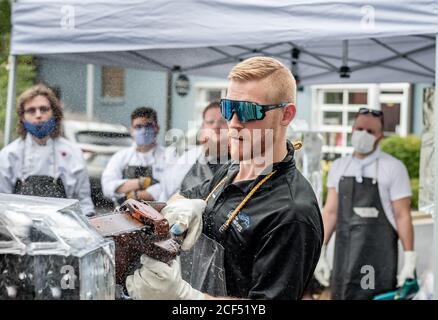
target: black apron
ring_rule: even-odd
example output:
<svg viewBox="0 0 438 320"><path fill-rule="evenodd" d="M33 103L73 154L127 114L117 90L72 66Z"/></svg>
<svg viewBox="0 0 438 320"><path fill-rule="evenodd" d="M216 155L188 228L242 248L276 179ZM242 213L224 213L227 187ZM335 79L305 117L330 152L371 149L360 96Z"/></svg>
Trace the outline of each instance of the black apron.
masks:
<svg viewBox="0 0 438 320"><path fill-rule="evenodd" d="M60 177L56 178L56 161L55 146L54 148L55 141L53 141L53 145L54 171L54 176L38 175L33 175L29 176L24 179L18 179L15 184L13 193L16 194L45 197L67 198L67 196L64 185ZM25 151L26 147L24 146L23 150L22 161L22 166L23 176L25 176Z"/></svg>
<svg viewBox="0 0 438 320"><path fill-rule="evenodd" d="M124 168L122 175L123 175L123 179L136 179L140 177L151 177L152 179L152 167L150 166L128 166Z"/></svg>
<svg viewBox="0 0 438 320"><path fill-rule="evenodd" d="M332 300L371 300L375 295L396 289L396 281L398 257L398 235L386 217L380 197L376 178L364 178L362 183L358 183L355 178L342 176L339 183L339 197L336 230L336 236L332 282ZM370 265L374 271L374 277L373 286L369 281ZM376 208L368 212L360 211L360 208ZM377 178L377 166L376 162L376 176Z"/></svg>
<svg viewBox="0 0 438 320"><path fill-rule="evenodd" d="M122 175L124 180L125 179L136 179L142 177L149 177L153 180L152 181L151 185L160 182L153 178L153 170L152 166L131 165L127 165L123 170ZM134 155L132 153L128 162L129 163ZM155 150L153 150L153 156L155 159Z"/></svg>
<svg viewBox="0 0 438 320"><path fill-rule="evenodd" d="M211 178L222 166L229 159L225 159L225 161L221 161L220 159L215 160L219 163L210 163L205 157L201 156L190 169L182 180L180 188L181 191L189 189Z"/></svg>
<svg viewBox="0 0 438 320"><path fill-rule="evenodd" d="M149 177L153 180L151 180L151 185L152 185L159 182L159 181L153 178L153 170L152 166L132 166L128 165L123 169L122 174L122 178L125 179L137 179L141 177ZM116 200L120 206L127 198L126 197L123 197Z"/></svg>
<svg viewBox="0 0 438 320"><path fill-rule="evenodd" d="M62 180L58 177L56 180L54 177L37 175L33 175L28 177L23 181L19 179L16 182L13 193L16 194L35 196L46 197L67 198L64 186Z"/></svg>

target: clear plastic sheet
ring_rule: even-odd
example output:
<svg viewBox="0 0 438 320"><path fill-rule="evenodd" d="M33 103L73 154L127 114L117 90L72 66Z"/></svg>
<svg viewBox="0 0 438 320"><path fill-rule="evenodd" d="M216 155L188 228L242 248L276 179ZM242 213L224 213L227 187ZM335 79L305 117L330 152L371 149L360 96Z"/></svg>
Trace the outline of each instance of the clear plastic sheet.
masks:
<svg viewBox="0 0 438 320"><path fill-rule="evenodd" d="M303 175L310 183L316 195L320 208L322 208L323 200L323 184L322 177L323 175L321 163L322 159L322 153L323 139L320 133L307 131L301 132L297 131L289 132L289 136L292 141L300 140L303 143L302 148L295 152L295 157L296 165Z"/></svg>
<svg viewBox="0 0 438 320"><path fill-rule="evenodd" d="M181 264L182 278L190 284L194 288L208 294L215 296L227 296L224 263L224 248L219 243L203 234L200 237L192 249L186 252L181 252L180 258Z"/></svg>
<svg viewBox="0 0 438 320"><path fill-rule="evenodd" d="M419 211L424 212L429 214L433 214L434 208L434 181L435 177L434 166L434 124L433 120L434 100L434 92L433 88L425 88L423 94L423 131L421 139L420 165L419 188Z"/></svg>

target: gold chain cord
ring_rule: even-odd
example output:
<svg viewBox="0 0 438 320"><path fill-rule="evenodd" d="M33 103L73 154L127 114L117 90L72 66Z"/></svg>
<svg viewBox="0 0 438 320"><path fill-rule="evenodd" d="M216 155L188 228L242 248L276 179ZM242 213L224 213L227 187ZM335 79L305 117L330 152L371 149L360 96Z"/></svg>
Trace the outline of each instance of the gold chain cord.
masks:
<svg viewBox="0 0 438 320"><path fill-rule="evenodd" d="M205 200L207 202L208 202L210 198L219 187L225 182L228 177L226 175L214 188L210 193Z"/></svg>
<svg viewBox="0 0 438 320"><path fill-rule="evenodd" d="M276 170L266 176L260 181L257 184L246 196L243 200L233 212L231 215L224 224L220 227L219 232L223 232L227 230L234 219L238 214L242 207L249 201L252 196L270 177L275 174ZM225 178L220 181L208 196L205 201L208 201L210 197L219 187L219 186L223 184L227 178L226 176Z"/></svg>
<svg viewBox="0 0 438 320"><path fill-rule="evenodd" d="M243 206L249 201L252 196L271 176L275 174L276 170L274 170L274 171L267 175L260 181L257 184L246 196L243 200L233 212L231 215L224 224L220 227L219 231L222 232L226 231ZM228 177L226 176L217 184L207 197L205 201L207 202L217 189L225 182ZM294 150L298 150L301 149L302 145L302 141L298 140L292 143Z"/></svg>
<svg viewBox="0 0 438 320"><path fill-rule="evenodd" d="M302 148L301 147L303 146L303 144L301 140L299 140L292 142L292 143L294 150L298 150Z"/></svg>

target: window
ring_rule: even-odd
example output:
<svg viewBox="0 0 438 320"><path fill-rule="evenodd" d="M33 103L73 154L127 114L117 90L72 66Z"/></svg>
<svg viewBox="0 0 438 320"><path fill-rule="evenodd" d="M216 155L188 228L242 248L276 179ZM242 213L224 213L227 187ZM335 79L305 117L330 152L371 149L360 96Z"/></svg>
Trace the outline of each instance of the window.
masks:
<svg viewBox="0 0 438 320"><path fill-rule="evenodd" d="M124 86L125 70L122 68L103 66L101 74L101 96L105 99L114 100L119 100L124 97Z"/></svg>
<svg viewBox="0 0 438 320"><path fill-rule="evenodd" d="M340 92L324 92L324 103L327 104L342 104L343 102L343 95L342 91Z"/></svg>
<svg viewBox="0 0 438 320"><path fill-rule="evenodd" d="M323 123L326 125L340 125L344 124L342 122L343 114L342 112L324 111L323 114Z"/></svg>
<svg viewBox="0 0 438 320"><path fill-rule="evenodd" d="M368 95L366 91L360 92L360 91L358 92L349 92L348 95L348 104L353 105L366 105L367 103L367 101Z"/></svg>
<svg viewBox="0 0 438 320"><path fill-rule="evenodd" d="M196 92L196 106L194 114L196 114L192 120L202 120L202 111L209 103L214 101L218 101L226 96L226 90L229 82L215 81L210 82L204 82L195 84Z"/></svg>
<svg viewBox="0 0 438 320"><path fill-rule="evenodd" d="M349 126L353 126L356 116L356 112L348 112L348 116L346 117L348 117L347 124Z"/></svg>
<svg viewBox="0 0 438 320"><path fill-rule="evenodd" d="M407 135L409 124L408 114L409 88L409 84L398 83L400 84L364 84L342 85L324 85L312 87L313 111L313 121L316 125L315 130L322 133L324 140L323 151L325 160L333 160L339 157L352 152L351 137L352 126L355 120L356 114L361 107L378 108L384 112L385 122L384 131L385 135L396 134Z"/></svg>
<svg viewBox="0 0 438 320"><path fill-rule="evenodd" d="M223 93L222 90L210 89L211 90L206 90L207 101L211 102L212 101L219 101L222 97Z"/></svg>

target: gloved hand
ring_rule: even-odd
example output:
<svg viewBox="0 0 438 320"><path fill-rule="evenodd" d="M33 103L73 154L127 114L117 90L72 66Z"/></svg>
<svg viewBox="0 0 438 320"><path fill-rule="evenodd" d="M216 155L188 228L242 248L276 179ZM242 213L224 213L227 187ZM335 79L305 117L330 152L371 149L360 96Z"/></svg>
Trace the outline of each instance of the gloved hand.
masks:
<svg viewBox="0 0 438 320"><path fill-rule="evenodd" d="M330 286L329 285L330 273L330 266L326 254L327 256L327 245L323 245L321 251L320 259L319 260L317 265L315 269L314 275L318 282L322 285L326 287Z"/></svg>
<svg viewBox="0 0 438 320"><path fill-rule="evenodd" d="M167 219L171 228L171 232L175 235L180 235L187 230L187 233L181 247L182 250L189 250L195 243L199 237L202 231L202 215L207 203L200 199L179 199L169 204L161 210L161 214Z"/></svg>
<svg viewBox="0 0 438 320"><path fill-rule="evenodd" d="M153 182L151 177L139 177L138 180L139 188L140 190L144 190L148 188L152 183Z"/></svg>
<svg viewBox="0 0 438 320"><path fill-rule="evenodd" d="M154 300L202 300L206 298L203 293L191 287L187 282L182 279L179 258L172 261L170 266L166 264L142 254L141 259L142 267L134 272L134 275L127 276L126 283L126 287L131 298L135 299Z"/></svg>
<svg viewBox="0 0 438 320"><path fill-rule="evenodd" d="M414 279L415 277L415 271L417 256L415 252L413 251L405 251L404 254L404 265L401 271L397 277L398 287L404 286L403 285L407 279Z"/></svg>

